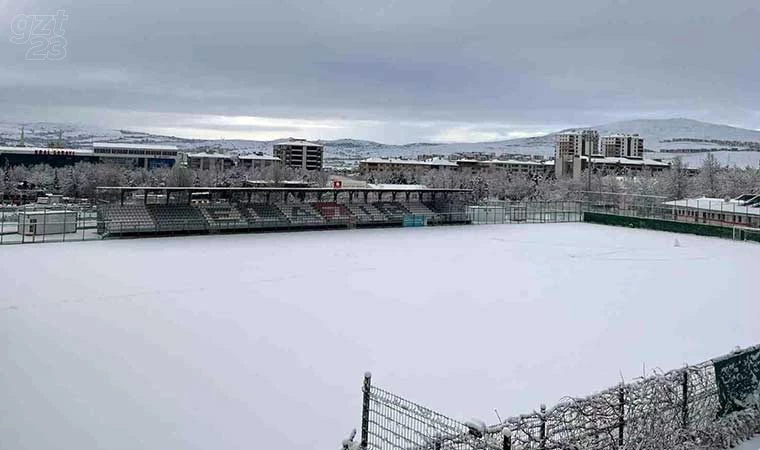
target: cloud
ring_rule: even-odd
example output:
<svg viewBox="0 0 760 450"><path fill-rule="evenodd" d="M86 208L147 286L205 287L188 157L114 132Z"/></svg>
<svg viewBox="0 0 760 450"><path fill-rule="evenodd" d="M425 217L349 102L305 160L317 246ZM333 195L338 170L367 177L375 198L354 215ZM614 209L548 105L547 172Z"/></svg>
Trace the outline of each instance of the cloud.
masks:
<svg viewBox="0 0 760 450"><path fill-rule="evenodd" d="M141 113L146 124L151 114L183 114L187 117L217 117L209 123L194 124L199 133L216 132L232 137L244 134L266 135L292 129L316 138L347 136L393 142L429 140L504 138L561 125L590 125L614 120L654 116L685 116L758 129L760 59L754 57L759 36L760 8L754 0L718 3L707 1L606 0L510 2L437 0L379 1L224 0L220 2L166 0L118 5L91 0L39 0L32 2L11 2L2 12L8 23L15 14L52 14L59 9L66 10L67 57L61 61L26 61L27 47L10 43L10 26L0 29L0 108L6 121L23 108L41 110L59 120L82 120L86 116L70 116L72 111L103 110ZM187 123L166 126L192 132ZM122 129L123 123L112 122L109 126Z"/></svg>

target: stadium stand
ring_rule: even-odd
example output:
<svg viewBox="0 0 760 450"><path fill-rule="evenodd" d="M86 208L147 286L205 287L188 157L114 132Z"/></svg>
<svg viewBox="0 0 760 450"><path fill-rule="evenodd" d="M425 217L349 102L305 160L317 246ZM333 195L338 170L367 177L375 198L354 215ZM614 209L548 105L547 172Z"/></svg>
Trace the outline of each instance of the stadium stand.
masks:
<svg viewBox="0 0 760 450"><path fill-rule="evenodd" d="M208 223L204 218L202 213L196 207L189 205L176 204L172 205L155 205L146 205L146 208L153 218L159 231L195 231L208 229Z"/></svg>
<svg viewBox="0 0 760 450"><path fill-rule="evenodd" d="M371 204L354 203L350 203L344 206L354 215L359 223L381 223L387 221L386 216Z"/></svg>
<svg viewBox="0 0 760 450"><path fill-rule="evenodd" d="M248 227L248 221L242 216L240 211L233 205L229 204L220 203L218 204L205 204L196 206L210 226L225 229L240 228L244 228Z"/></svg>
<svg viewBox="0 0 760 450"><path fill-rule="evenodd" d="M409 214L409 212L401 203L397 202L374 202L373 205L389 219L387 220L401 220L403 216Z"/></svg>
<svg viewBox="0 0 760 450"><path fill-rule="evenodd" d="M317 202L314 206L327 222L347 223L353 219L353 215L345 205L333 202Z"/></svg>
<svg viewBox="0 0 760 450"><path fill-rule="evenodd" d="M248 220L250 225L255 227L280 226L288 222L284 214L273 204L261 203L250 203L246 204L241 204L240 208L243 214Z"/></svg>
<svg viewBox="0 0 760 450"><path fill-rule="evenodd" d="M325 219L321 216L312 203L277 203L276 205L287 218L290 223L296 225L322 225L326 223Z"/></svg>
<svg viewBox="0 0 760 450"><path fill-rule="evenodd" d="M432 211L429 207L424 204L420 202L409 202L402 205L412 214L428 217L432 217L436 215L436 212Z"/></svg>
<svg viewBox="0 0 760 450"><path fill-rule="evenodd" d="M105 205L100 207L101 221L104 227L104 231L111 233L119 233L134 232L151 231L156 229L156 224L144 205Z"/></svg>
<svg viewBox="0 0 760 450"><path fill-rule="evenodd" d="M254 187L99 187L101 205L98 210L98 232L103 235L167 233L174 232L202 233L267 229L287 229L346 226L419 226L470 222L464 212L464 199L470 194L469 190L421 188L410 196L407 188L403 190L369 188L343 189L298 187ZM310 199L333 198L329 201L280 201L284 198ZM372 201L388 193L399 201ZM149 203L153 199L161 199L159 204Z"/></svg>

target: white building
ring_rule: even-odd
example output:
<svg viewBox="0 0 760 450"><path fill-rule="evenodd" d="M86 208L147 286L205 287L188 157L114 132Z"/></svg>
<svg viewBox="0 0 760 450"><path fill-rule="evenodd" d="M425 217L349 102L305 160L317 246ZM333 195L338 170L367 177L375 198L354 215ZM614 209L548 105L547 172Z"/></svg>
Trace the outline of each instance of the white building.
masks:
<svg viewBox="0 0 760 450"><path fill-rule="evenodd" d="M607 157L614 157L634 159L642 159L644 154L644 139L636 134L613 134L601 137L601 155Z"/></svg>
<svg viewBox="0 0 760 450"><path fill-rule="evenodd" d="M432 169L441 170L454 170L459 167L456 163L443 159L436 158L424 161L393 158L385 158L371 157L359 162L359 169L361 173L381 172L390 171L401 171L410 170L418 172L424 172Z"/></svg>
<svg viewBox="0 0 760 450"><path fill-rule="evenodd" d="M324 150L321 144L314 143L303 140L291 140L274 144L273 149L273 153L285 166L307 170L321 170L323 166L323 156Z"/></svg>
<svg viewBox="0 0 760 450"><path fill-rule="evenodd" d="M92 144L93 150L93 154L98 157L100 162L123 164L146 168L165 167L173 167L177 161L179 152L176 146L149 144L117 143L108 143L96 142Z"/></svg>
<svg viewBox="0 0 760 450"><path fill-rule="evenodd" d="M64 210L31 210L18 212L18 234L30 236L68 233L72 233L76 232L77 224L77 212Z"/></svg>

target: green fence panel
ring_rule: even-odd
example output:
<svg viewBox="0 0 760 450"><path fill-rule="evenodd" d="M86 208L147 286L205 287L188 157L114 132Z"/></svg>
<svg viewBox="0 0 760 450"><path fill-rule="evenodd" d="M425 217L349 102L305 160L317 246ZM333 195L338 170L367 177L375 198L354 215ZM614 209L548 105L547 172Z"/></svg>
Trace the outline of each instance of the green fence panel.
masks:
<svg viewBox="0 0 760 450"><path fill-rule="evenodd" d="M719 416L742 410L758 401L760 385L760 347L751 351L747 351L728 356L714 361L715 374L720 406Z"/></svg>

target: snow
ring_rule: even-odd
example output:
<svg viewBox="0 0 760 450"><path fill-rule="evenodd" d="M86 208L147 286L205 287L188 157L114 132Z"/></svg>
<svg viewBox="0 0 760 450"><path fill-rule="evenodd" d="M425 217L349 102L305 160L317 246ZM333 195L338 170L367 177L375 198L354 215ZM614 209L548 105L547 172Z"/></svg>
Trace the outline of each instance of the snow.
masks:
<svg viewBox="0 0 760 450"><path fill-rule="evenodd" d="M0 439L3 449L230 449L234 448L333 449L360 423L362 374L372 369L374 383L459 420L474 417L495 423L494 407L503 418L534 410L542 403L552 405L565 395L586 395L658 367L665 369L702 361L759 341L756 269L760 254L755 244L685 235L584 224L544 224L331 231L119 240L4 247L0 280Z"/></svg>
<svg viewBox="0 0 760 450"><path fill-rule="evenodd" d="M735 446L733 450L760 450L760 437L756 437L756 438L750 440L743 443L743 444L736 447Z"/></svg>

